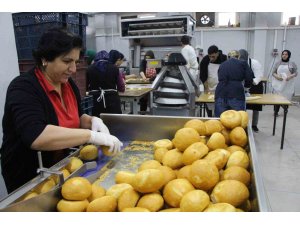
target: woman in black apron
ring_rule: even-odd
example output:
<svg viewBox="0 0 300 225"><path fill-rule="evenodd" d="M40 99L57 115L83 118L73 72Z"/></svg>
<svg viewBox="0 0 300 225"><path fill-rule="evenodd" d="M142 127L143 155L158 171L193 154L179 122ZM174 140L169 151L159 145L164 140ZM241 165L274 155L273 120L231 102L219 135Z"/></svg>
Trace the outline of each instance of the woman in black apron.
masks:
<svg viewBox="0 0 300 225"><path fill-rule="evenodd" d="M115 50L111 50L109 54L105 51L101 51L96 55L95 59L95 63L88 68L87 73L87 87L90 95L93 95L94 99L94 104L92 112L93 117L94 115L99 117L101 113L122 114L120 97L118 93L124 85L122 78L119 73L119 69L117 65L119 61L122 61L122 54Z"/></svg>

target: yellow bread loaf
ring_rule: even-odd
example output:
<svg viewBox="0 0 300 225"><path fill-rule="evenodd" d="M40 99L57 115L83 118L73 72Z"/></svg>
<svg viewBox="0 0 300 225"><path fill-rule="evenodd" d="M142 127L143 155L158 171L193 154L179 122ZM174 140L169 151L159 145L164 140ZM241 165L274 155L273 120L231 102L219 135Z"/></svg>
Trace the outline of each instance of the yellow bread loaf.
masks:
<svg viewBox="0 0 300 225"><path fill-rule="evenodd" d="M92 191L92 186L90 182L85 178L81 177L74 177L69 179L62 185L62 187L61 192L64 199L69 200L73 200L78 201L86 199L91 195Z"/></svg>
<svg viewBox="0 0 300 225"><path fill-rule="evenodd" d="M89 203L87 199L82 200L78 201L73 201L62 199L58 202L57 206L57 210L60 212L85 212L87 207Z"/></svg>

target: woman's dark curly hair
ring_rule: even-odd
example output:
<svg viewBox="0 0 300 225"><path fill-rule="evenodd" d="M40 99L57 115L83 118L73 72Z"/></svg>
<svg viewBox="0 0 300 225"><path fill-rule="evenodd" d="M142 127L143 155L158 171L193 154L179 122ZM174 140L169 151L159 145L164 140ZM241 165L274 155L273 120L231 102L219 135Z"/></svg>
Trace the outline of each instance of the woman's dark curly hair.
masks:
<svg viewBox="0 0 300 225"><path fill-rule="evenodd" d="M81 38L67 31L66 29L62 28L52 28L43 33L39 41L37 48L32 53L35 60L36 65L40 67L42 66L42 59L52 62L53 61L58 57L62 55L67 54L72 50L78 48L76 49L81 49L81 56L83 53L83 42Z"/></svg>

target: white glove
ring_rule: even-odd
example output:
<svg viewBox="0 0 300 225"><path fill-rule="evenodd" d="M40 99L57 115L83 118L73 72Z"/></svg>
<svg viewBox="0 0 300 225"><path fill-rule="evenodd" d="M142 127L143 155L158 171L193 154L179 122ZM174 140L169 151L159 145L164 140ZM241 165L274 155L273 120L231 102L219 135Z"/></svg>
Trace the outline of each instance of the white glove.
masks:
<svg viewBox="0 0 300 225"><path fill-rule="evenodd" d="M112 140L113 139L114 146L112 150L109 150L109 152L110 152L114 155L115 155L120 152L123 145L123 143L116 137L112 135L111 136Z"/></svg>
<svg viewBox="0 0 300 225"><path fill-rule="evenodd" d="M109 147L109 152L113 154L114 155L120 152L121 148L123 145L123 143L116 137L112 135L105 133L101 132L91 131L91 136L88 142L89 143L96 145L104 145Z"/></svg>
<svg viewBox="0 0 300 225"><path fill-rule="evenodd" d="M110 134L109 130L105 124L103 123L102 119L93 116L91 122L92 124L91 129L92 131L96 131L103 132L107 134Z"/></svg>

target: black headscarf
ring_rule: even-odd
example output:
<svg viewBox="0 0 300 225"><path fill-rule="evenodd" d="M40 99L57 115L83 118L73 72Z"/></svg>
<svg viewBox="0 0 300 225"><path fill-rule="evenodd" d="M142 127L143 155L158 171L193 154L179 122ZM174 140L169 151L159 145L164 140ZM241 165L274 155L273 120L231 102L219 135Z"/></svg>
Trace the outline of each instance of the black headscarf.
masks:
<svg viewBox="0 0 300 225"><path fill-rule="evenodd" d="M149 56L151 58L149 59L154 59L155 58L154 53L153 51L149 50L145 53L144 58L146 61L146 56Z"/></svg>
<svg viewBox="0 0 300 225"><path fill-rule="evenodd" d="M291 52L288 50L284 50L283 49L282 54L285 52L287 52L288 56L289 57L285 60L281 59L283 58L280 59L284 62L289 62L289 60L291 56Z"/></svg>
<svg viewBox="0 0 300 225"><path fill-rule="evenodd" d="M116 50L111 50L109 53L109 57L108 61L112 64L115 64L116 63L118 59L122 59L122 56L120 52ZM123 57L124 59L124 56Z"/></svg>

